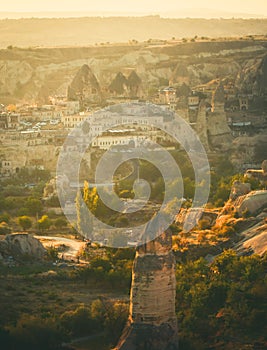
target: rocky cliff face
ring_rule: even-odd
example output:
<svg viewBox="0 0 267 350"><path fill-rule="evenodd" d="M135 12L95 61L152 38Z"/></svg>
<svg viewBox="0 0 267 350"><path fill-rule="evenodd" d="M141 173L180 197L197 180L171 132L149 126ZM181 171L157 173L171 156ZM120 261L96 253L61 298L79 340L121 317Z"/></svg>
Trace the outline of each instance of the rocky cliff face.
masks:
<svg viewBox="0 0 267 350"><path fill-rule="evenodd" d="M14 168L18 167L19 169L25 166L33 166L41 164L47 169L51 171L55 171L57 162L58 151L58 147L53 145L39 145L32 147L30 147L25 144L25 140L21 140L21 142L18 140L15 145L11 146L6 146L1 149L4 150L5 158L11 161ZM20 150L19 157L18 156L18 149Z"/></svg>
<svg viewBox="0 0 267 350"><path fill-rule="evenodd" d="M177 350L178 346L177 323L175 311L175 292L176 288L175 273L175 260L171 250L172 244L171 232L164 232L155 239L139 247L137 250L133 268L129 321L119 342L115 350Z"/></svg>
<svg viewBox="0 0 267 350"><path fill-rule="evenodd" d="M261 46L261 42L227 42L195 43L162 47L150 47L146 45L132 46L127 45L103 47L47 49L20 49L4 50L0 51L0 94L1 102L10 101L36 99L43 99L44 95L65 94L74 83L74 94L82 85L82 77L88 77L87 81L91 88L98 90L99 86L103 89L108 88L114 78L114 74L120 71L128 75L129 69L136 71L145 89L168 84L168 79L177 85L185 82L191 86L205 83L217 77L224 78L230 75L235 78L237 76L236 83L241 89L255 80L259 89L266 86L266 60L262 59L267 49Z"/></svg>
<svg viewBox="0 0 267 350"><path fill-rule="evenodd" d="M247 61L239 72L237 76L236 84L239 88L239 89L245 93L251 93L257 95L261 95L266 93L267 89L267 55L265 54L264 56L256 57Z"/></svg>

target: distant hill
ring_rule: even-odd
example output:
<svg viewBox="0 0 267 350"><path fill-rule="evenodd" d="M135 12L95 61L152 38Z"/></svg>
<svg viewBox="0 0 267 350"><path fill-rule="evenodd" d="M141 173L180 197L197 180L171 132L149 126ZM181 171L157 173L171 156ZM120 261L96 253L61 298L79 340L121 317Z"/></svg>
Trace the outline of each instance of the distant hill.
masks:
<svg viewBox="0 0 267 350"><path fill-rule="evenodd" d="M0 19L8 19L35 18L62 18L85 17L137 17L155 15L159 15L165 18L202 18L206 19L233 18L241 18L245 19L258 18L267 18L264 14L258 11L257 13L239 12L234 12L230 10L232 9L227 10L204 8L189 8L187 9L172 10L158 11L156 12L152 10L148 11L85 11L72 11L68 10L64 11L58 11L22 12L12 12L0 11Z"/></svg>
<svg viewBox="0 0 267 350"><path fill-rule="evenodd" d="M36 18L14 19L6 19L0 20L0 48L4 48L10 45L14 46L23 47L46 46L50 47L61 46L77 46L104 43L109 42L113 43L120 42L126 42L134 39L140 41L144 41L150 39L160 39L181 38L185 37L190 38L203 36L212 38L217 37L235 37L254 34L257 35L266 35L267 19L189 19L191 18L177 19L162 18L159 16L148 16L144 17L103 17L61 18Z"/></svg>

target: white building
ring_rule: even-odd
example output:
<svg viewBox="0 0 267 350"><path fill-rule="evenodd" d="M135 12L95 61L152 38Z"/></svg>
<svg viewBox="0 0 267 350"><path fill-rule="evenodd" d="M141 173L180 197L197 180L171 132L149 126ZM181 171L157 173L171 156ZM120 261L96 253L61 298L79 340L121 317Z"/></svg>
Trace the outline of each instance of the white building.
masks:
<svg viewBox="0 0 267 350"><path fill-rule="evenodd" d="M68 115L64 115L61 117L61 121L63 125L67 128L74 128L74 127L88 118L88 115L80 113L81 114Z"/></svg>
<svg viewBox="0 0 267 350"><path fill-rule="evenodd" d="M94 147L98 147L101 149L106 150L113 146L126 146L130 144L132 144L133 147L148 138L146 136L126 135L119 135L111 134L109 135L102 135L97 137L93 140L92 145Z"/></svg>

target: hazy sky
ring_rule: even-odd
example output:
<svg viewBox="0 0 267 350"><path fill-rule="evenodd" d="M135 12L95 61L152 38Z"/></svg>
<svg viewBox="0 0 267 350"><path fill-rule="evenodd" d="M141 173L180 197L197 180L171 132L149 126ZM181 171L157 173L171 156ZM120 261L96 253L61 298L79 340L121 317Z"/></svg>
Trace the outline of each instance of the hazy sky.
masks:
<svg viewBox="0 0 267 350"><path fill-rule="evenodd" d="M99 13L103 12L122 13L156 13L160 14L172 11L179 12L185 11L189 9L195 10L200 8L204 8L224 12L239 13L258 14L262 16L267 16L267 0L207 0L188 0L184 1L178 0L103 0L9 0L7 1L1 0L0 11L3 12L36 12L73 11L82 12L80 11Z"/></svg>

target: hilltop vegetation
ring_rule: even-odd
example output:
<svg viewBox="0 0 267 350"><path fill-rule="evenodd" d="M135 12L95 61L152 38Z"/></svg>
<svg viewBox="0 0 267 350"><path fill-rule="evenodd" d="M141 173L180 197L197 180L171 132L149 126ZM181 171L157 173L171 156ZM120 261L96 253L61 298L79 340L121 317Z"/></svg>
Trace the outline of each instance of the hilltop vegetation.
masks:
<svg viewBox="0 0 267 350"><path fill-rule="evenodd" d="M23 46L61 46L65 45L72 46L86 45L104 42L126 42L133 39L140 41L150 40L150 38L163 39L175 37L178 38L199 36L212 37L239 36L253 34L262 35L266 35L266 19L192 19L188 18L184 19L173 19L161 18L158 16L149 16L145 17L111 17L103 18L99 17L67 18L51 18L9 19L1 20L0 23L1 36L0 47L7 47L8 45Z"/></svg>

